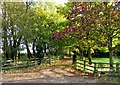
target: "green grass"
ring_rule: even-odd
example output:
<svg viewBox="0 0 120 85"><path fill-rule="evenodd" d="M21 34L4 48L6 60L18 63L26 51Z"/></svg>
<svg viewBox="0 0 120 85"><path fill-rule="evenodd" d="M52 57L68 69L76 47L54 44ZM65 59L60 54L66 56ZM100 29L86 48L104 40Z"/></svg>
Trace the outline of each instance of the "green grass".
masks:
<svg viewBox="0 0 120 85"><path fill-rule="evenodd" d="M109 67L109 63L109 58L92 58L92 62L99 62L96 64L97 66L97 70L100 71L108 71L109 73L110 68L103 68L104 67ZM90 71L86 69L89 69L94 70L94 67L91 67L95 65L94 64L89 65L87 61L86 64L85 68L86 68L85 72L90 72ZM76 65L77 69L83 70L84 66L85 65L77 64ZM116 57L113 58L114 63L118 62L119 64L120 62L120 58ZM83 64L84 62L79 60L78 58L77 62L79 63L79 62ZM88 59L87 58L83 59L88 61ZM108 63L108 64L100 64L102 63ZM116 67L116 64L114 64L114 67ZM80 66L79 67L79 65L80 65ZM120 66L119 65L119 67L120 67ZM101 68L101 67L102 67L102 68Z"/></svg>
<svg viewBox="0 0 120 85"><path fill-rule="evenodd" d="M28 60L27 54L26 53L22 53L20 59L21 61Z"/></svg>
<svg viewBox="0 0 120 85"><path fill-rule="evenodd" d="M109 58L92 58L92 62L98 62L109 63ZM113 59L114 63L119 62L120 62L120 58L116 58L118 57L114 58Z"/></svg>

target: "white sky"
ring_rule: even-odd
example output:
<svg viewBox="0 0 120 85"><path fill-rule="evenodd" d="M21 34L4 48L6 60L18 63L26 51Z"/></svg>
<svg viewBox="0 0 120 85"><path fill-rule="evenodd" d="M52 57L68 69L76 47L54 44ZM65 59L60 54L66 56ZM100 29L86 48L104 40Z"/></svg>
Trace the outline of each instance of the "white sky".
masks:
<svg viewBox="0 0 120 85"><path fill-rule="evenodd" d="M59 4L63 4L69 0L52 0Z"/></svg>
<svg viewBox="0 0 120 85"><path fill-rule="evenodd" d="M53 1L57 3L57 4L61 4L64 5L64 3L65 3L69 0L42 0L40 1L47 2L45 1L50 2L52 2ZM36 1L37 1L38 0L36 0Z"/></svg>

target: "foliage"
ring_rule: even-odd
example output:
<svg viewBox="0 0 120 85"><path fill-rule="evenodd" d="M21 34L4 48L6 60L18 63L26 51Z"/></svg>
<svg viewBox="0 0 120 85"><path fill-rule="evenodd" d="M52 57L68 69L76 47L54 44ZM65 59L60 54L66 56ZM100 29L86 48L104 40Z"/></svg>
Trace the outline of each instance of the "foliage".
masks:
<svg viewBox="0 0 120 85"><path fill-rule="evenodd" d="M61 32L54 34L57 35L55 39L60 39L66 37L70 37L68 38L74 37L78 42L79 43L74 42L79 48L79 50L85 50L87 51L87 55L89 58L90 60L91 53L91 49L95 49L99 46L107 46L109 52L110 62L112 68L112 63L113 63L112 59L113 53L112 55L115 46L113 46L118 44L118 43L114 41L116 40L118 41L120 31L119 28L119 20L118 16L119 14L119 10L118 6L114 6L113 4L108 4L106 1L105 3L99 2L92 3L86 2L81 2L75 3L77 2L72 2L72 6L69 2L67 5L69 11L67 11L67 13L65 15L66 18L71 21L71 23L68 27L68 28L63 30L63 32ZM68 30L70 27L71 31ZM101 49L101 48L102 47L98 48ZM107 50L107 49L105 50L106 52ZM68 7L70 7L71 5L71 8ZM116 16L113 16L114 15Z"/></svg>
<svg viewBox="0 0 120 85"><path fill-rule="evenodd" d="M49 54L52 55L64 55L64 50L65 50L69 49L70 51L77 50L78 50L79 55L83 57L86 56L88 57L90 62L91 62L91 53L96 53L92 50L97 49L98 49L104 52L109 52L110 61L111 67L113 62L112 59L113 54L114 50L118 47L119 43L119 37L120 33L119 24L120 19L119 18L119 10L118 6L107 3L99 2L91 2L93 3L85 2L69 2L65 4L65 6L60 5L56 6L54 2L40 2L36 3L28 2L21 3L23 2L16 3L4 2L3 4L2 13L3 22L2 20L3 37L2 35L4 44L3 46L4 58L8 59L19 60L20 58L20 52L25 48L21 49L23 44L27 50L27 53L28 59L39 57L45 57L46 55L50 58Z"/></svg>
<svg viewBox="0 0 120 85"><path fill-rule="evenodd" d="M52 3L44 2L46 3L40 2L37 4L36 5L29 2L25 2L25 3L20 2L16 3L17 2L12 3L8 2L8 3L5 2L4 1L2 10L3 14L2 29L3 27L3 37L4 47L3 45L4 58L9 59L14 59L12 60L20 59L20 51L25 49L20 47L23 46L25 46L26 50L27 48L28 59L38 56L40 56L39 52L40 53L44 52L43 53L42 55L46 54L46 50L48 50L49 46L53 46L52 42L53 43L54 42L51 38L51 34L52 36L53 32L61 30L67 24L62 24L67 21L66 20L63 16L62 14L57 13L57 10L54 3ZM30 46L32 46L32 48L30 51ZM41 51L39 50L37 49L41 49ZM33 52L31 52L32 50ZM31 54L33 53L33 55ZM13 54L14 53L16 54Z"/></svg>

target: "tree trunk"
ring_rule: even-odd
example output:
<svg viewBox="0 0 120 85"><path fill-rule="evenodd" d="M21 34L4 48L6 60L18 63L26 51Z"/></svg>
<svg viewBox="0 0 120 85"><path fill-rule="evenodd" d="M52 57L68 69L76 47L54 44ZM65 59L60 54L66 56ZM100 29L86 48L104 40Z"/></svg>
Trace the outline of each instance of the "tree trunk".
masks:
<svg viewBox="0 0 120 85"><path fill-rule="evenodd" d="M3 43L3 52L4 52L4 56L6 58L7 61L9 59L9 53L8 53L8 42L7 42L7 33L6 30L4 30L4 37L3 38L4 38L4 41L3 41L4 43ZM6 29L6 28L5 28Z"/></svg>
<svg viewBox="0 0 120 85"><path fill-rule="evenodd" d="M9 59L9 55L8 51L7 47L8 48L7 35L7 26L6 21L2 21L3 35L3 49L4 57L7 61ZM3 4L4 8L5 7L4 9L2 9L3 20L6 20L6 5L4 1Z"/></svg>
<svg viewBox="0 0 120 85"><path fill-rule="evenodd" d="M11 52L10 50L11 59L14 60L14 53L13 49L14 51L12 44L12 40L10 38L10 48Z"/></svg>
<svg viewBox="0 0 120 85"><path fill-rule="evenodd" d="M36 52L36 57L39 58L38 65L40 65L41 64L44 57L43 49L44 51L44 49L41 43L37 43L36 48L37 54Z"/></svg>
<svg viewBox="0 0 120 85"><path fill-rule="evenodd" d="M35 46L36 39L34 39L33 42L33 47L32 48L33 52L33 56L36 57Z"/></svg>
<svg viewBox="0 0 120 85"><path fill-rule="evenodd" d="M3 50L5 59L8 60L9 58L9 54L7 48L8 48L7 39L5 37L7 36L4 36L4 40L3 47L4 45Z"/></svg>
<svg viewBox="0 0 120 85"><path fill-rule="evenodd" d="M21 35L20 38L19 38L17 43L18 53L18 60L20 60L20 44L22 37Z"/></svg>
<svg viewBox="0 0 120 85"><path fill-rule="evenodd" d="M74 55L73 53L73 60L72 64L75 64L76 62L77 55L76 51L73 51Z"/></svg>
<svg viewBox="0 0 120 85"><path fill-rule="evenodd" d="M51 64L51 56L48 55L49 61L50 66Z"/></svg>
<svg viewBox="0 0 120 85"><path fill-rule="evenodd" d="M26 38L25 40L25 44L26 46L28 59L31 59L32 57L32 55L29 49L28 43Z"/></svg>
<svg viewBox="0 0 120 85"><path fill-rule="evenodd" d="M84 57L84 51L82 49L81 52L82 60Z"/></svg>
<svg viewBox="0 0 120 85"><path fill-rule="evenodd" d="M89 62L89 64L92 64L91 55L91 51L89 46L87 53Z"/></svg>
<svg viewBox="0 0 120 85"><path fill-rule="evenodd" d="M109 37L108 50L109 48L109 57L110 67L112 70L113 66L113 55L112 42L112 37Z"/></svg>
<svg viewBox="0 0 120 85"><path fill-rule="evenodd" d="M18 51L18 59L19 61L21 57L20 52L21 51Z"/></svg>
<svg viewBox="0 0 120 85"><path fill-rule="evenodd" d="M14 39L13 50L14 54L14 58L16 61L17 57L17 42L15 38Z"/></svg>

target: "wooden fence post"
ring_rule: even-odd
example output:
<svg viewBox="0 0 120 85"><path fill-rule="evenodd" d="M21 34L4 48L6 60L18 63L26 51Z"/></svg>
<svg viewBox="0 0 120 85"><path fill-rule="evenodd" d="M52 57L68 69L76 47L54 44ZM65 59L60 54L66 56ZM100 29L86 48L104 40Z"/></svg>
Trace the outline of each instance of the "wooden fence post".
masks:
<svg viewBox="0 0 120 85"><path fill-rule="evenodd" d="M84 70L85 72L86 61L84 59Z"/></svg>
<svg viewBox="0 0 120 85"><path fill-rule="evenodd" d="M94 70L93 74L97 73L96 65L96 61L94 64Z"/></svg>

